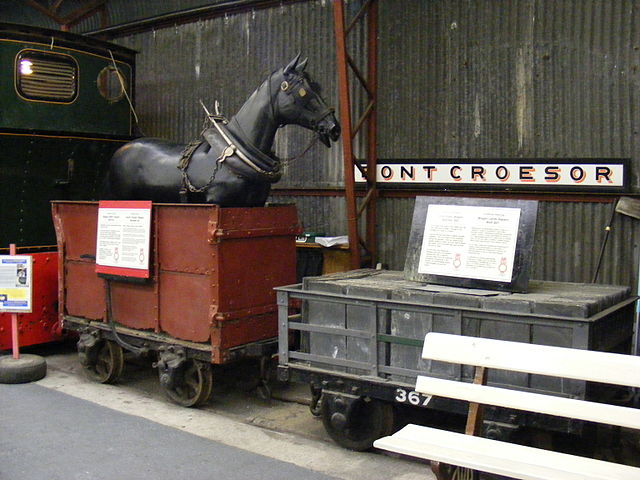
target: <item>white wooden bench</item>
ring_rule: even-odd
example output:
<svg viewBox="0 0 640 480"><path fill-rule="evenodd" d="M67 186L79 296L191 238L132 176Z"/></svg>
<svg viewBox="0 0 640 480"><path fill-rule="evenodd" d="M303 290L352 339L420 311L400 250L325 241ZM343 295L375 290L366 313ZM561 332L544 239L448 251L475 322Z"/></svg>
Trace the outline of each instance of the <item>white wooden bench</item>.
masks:
<svg viewBox="0 0 640 480"><path fill-rule="evenodd" d="M450 478L451 465L521 479L585 480L606 479L628 480L640 479L640 468L479 437L482 420L482 405L489 405L601 423L640 430L640 409L592 402L550 395L486 386L487 369L497 369L635 387L640 387L640 357L618 354L538 345L428 332L425 339L422 358L475 366L476 372L474 383L469 383L423 376L418 377L416 390L424 394L463 400L470 402L465 434L410 424L393 435L374 441L374 447L431 461L433 471L439 480Z"/></svg>

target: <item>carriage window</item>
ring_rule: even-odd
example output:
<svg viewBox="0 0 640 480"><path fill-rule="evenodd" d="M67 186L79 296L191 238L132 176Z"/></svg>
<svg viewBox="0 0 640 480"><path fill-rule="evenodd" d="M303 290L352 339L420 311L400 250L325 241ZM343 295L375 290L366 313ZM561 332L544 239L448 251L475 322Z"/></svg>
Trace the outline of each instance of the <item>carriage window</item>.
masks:
<svg viewBox="0 0 640 480"><path fill-rule="evenodd" d="M75 60L68 56L59 54L29 50L25 50L18 55L16 62L16 84L19 94L28 99L46 101L71 102L76 98L77 92L78 68Z"/></svg>
<svg viewBox="0 0 640 480"><path fill-rule="evenodd" d="M98 89L101 95L110 102L115 102L121 99L124 95L124 91L126 87L126 82L125 77L120 70L113 66L104 67L99 74L97 81Z"/></svg>

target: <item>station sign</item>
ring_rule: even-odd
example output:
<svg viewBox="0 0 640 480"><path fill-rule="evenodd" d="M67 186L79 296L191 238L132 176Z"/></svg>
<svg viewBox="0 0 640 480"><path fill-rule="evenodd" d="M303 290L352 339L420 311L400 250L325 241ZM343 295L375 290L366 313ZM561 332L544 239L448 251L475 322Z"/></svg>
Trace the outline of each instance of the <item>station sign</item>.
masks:
<svg viewBox="0 0 640 480"><path fill-rule="evenodd" d="M0 255L0 312L29 313L32 311L32 285L33 281L32 272L32 256L23 255Z"/></svg>
<svg viewBox="0 0 640 480"><path fill-rule="evenodd" d="M573 191L623 192L628 190L628 159L518 159L504 160L452 159L429 160L380 160L377 165L376 179L379 187L404 188L430 188L481 190L528 190L564 192ZM360 168L355 167L355 181L363 184L366 180Z"/></svg>
<svg viewBox="0 0 640 480"><path fill-rule="evenodd" d="M149 266L152 201L99 201L96 250L96 273L145 279L150 277Z"/></svg>

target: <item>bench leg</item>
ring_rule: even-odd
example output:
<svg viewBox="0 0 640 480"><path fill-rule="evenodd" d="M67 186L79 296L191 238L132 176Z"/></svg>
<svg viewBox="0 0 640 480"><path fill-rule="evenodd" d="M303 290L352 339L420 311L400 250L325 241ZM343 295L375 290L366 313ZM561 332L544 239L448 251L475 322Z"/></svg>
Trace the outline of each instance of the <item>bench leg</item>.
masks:
<svg viewBox="0 0 640 480"><path fill-rule="evenodd" d="M465 431L466 435L481 436L484 418L484 406L480 404L471 402L469 405L467 420ZM474 384L486 385L487 381L488 371L487 367L478 367L475 368Z"/></svg>
<svg viewBox="0 0 640 480"><path fill-rule="evenodd" d="M470 469L439 462L431 461L431 467L432 471L438 480L479 480L479 472ZM484 417L484 405L471 402L469 407L465 432L468 435L478 436L481 434ZM475 372L474 383L484 385L486 385L488 373L488 368L477 366Z"/></svg>
<svg viewBox="0 0 640 480"><path fill-rule="evenodd" d="M452 465L441 462L431 461L431 469L438 480L478 480L479 476L478 472L467 468Z"/></svg>

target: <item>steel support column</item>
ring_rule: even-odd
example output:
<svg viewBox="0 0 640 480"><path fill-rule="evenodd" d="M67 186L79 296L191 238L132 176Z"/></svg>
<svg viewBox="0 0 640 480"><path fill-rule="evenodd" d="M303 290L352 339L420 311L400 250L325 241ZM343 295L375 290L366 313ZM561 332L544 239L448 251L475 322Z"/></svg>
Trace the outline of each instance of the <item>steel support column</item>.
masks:
<svg viewBox="0 0 640 480"><path fill-rule="evenodd" d="M377 144L376 115L377 105L377 0L364 0L360 8L347 25L345 17L345 0L334 0L333 5L336 40L337 69L339 82L340 120L343 132L343 150L345 193L347 205L347 219L352 268L376 264L377 254L376 229L376 203L378 194L376 182ZM347 52L347 36L360 23L366 30L367 47L366 72L362 73ZM350 70L364 91L366 99L366 105L354 107L351 102ZM354 138L363 131L367 138L363 143L365 147L365 167L361 165L362 161L357 159L354 150ZM355 171L357 167L366 179L364 198L358 207L355 185ZM355 125L352 121L352 112L361 111ZM367 224L361 229L359 222L364 215ZM364 231L364 239L359 233Z"/></svg>

